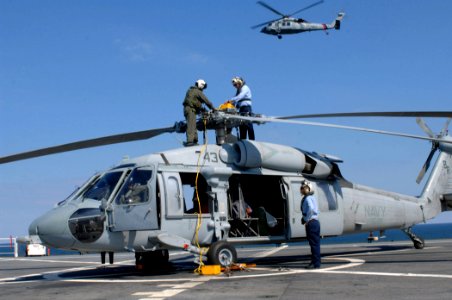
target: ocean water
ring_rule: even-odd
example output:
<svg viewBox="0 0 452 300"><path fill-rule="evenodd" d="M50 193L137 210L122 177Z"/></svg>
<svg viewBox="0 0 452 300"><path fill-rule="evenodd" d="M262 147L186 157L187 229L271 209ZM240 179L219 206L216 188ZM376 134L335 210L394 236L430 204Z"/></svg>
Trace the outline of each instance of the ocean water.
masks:
<svg viewBox="0 0 452 300"><path fill-rule="evenodd" d="M426 244L428 244L428 240L445 239L452 238L452 223L444 223L440 224L420 224L413 227L412 229L414 233L425 240ZM369 232L361 233L328 238L322 239L322 244L336 244L359 243L367 242ZM379 241L375 241L372 243L403 241L411 241L400 229L385 230L385 238L379 239ZM10 246L10 242L0 242L0 257L13 256L13 250ZM56 249L51 248L50 251L50 255L58 255L77 254L79 252ZM19 245L19 256L25 256L25 245ZM379 236L379 231L373 232L374 236Z"/></svg>

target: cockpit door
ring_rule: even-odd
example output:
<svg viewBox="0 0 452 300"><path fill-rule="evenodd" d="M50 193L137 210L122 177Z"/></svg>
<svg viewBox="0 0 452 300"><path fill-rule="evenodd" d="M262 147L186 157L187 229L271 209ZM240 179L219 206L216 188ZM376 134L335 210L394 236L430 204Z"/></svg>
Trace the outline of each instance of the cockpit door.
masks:
<svg viewBox="0 0 452 300"><path fill-rule="evenodd" d="M109 223L111 231L146 230L158 229L158 219L156 199L156 175L153 168L149 167L133 169L125 180L118 193L112 201L111 206L112 210L109 213Z"/></svg>

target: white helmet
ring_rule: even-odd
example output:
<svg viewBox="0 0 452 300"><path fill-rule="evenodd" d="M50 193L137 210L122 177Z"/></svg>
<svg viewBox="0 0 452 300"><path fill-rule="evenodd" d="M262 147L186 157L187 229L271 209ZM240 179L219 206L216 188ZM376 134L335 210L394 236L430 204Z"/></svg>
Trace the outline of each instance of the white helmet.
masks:
<svg viewBox="0 0 452 300"><path fill-rule="evenodd" d="M202 79L198 79L195 83L196 87L197 87L202 90L206 89L207 87L207 83Z"/></svg>
<svg viewBox="0 0 452 300"><path fill-rule="evenodd" d="M312 183L306 180L304 180L301 184L301 186L302 188L306 186L308 187L311 194L315 193L314 192Z"/></svg>
<svg viewBox="0 0 452 300"><path fill-rule="evenodd" d="M239 77L235 76L237 77L233 77L232 80L232 84L234 85L238 83L241 87L242 86L244 85L244 81L243 78Z"/></svg>

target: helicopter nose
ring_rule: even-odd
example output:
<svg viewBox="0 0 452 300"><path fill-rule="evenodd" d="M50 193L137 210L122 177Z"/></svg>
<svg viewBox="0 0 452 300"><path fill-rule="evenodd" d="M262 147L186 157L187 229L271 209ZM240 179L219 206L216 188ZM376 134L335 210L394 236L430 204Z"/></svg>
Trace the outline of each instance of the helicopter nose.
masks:
<svg viewBox="0 0 452 300"><path fill-rule="evenodd" d="M75 244L75 240L69 232L68 221L70 215L74 212L75 208L67 204L66 206L58 207L46 213L32 222L29 227L29 235L37 235L45 245L57 248L69 248Z"/></svg>

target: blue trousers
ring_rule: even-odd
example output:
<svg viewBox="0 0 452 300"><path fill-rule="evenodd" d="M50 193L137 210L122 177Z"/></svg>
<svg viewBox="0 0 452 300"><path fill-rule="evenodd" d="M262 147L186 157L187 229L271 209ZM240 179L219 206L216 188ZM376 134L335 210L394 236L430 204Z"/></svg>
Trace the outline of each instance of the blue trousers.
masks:
<svg viewBox="0 0 452 300"><path fill-rule="evenodd" d="M240 135L239 138L242 139L247 139L247 133L250 140L255 140L255 137L253 125L250 121L249 123L242 125L239 126ZM239 108L239 114L245 116L251 116L252 112L252 110L251 106L244 106Z"/></svg>
<svg viewBox="0 0 452 300"><path fill-rule="evenodd" d="M311 264L315 266L316 267L320 267L321 265L320 241L320 224L318 220L314 219L312 220L306 224L305 228L306 228L307 239L309 243L311 251Z"/></svg>

